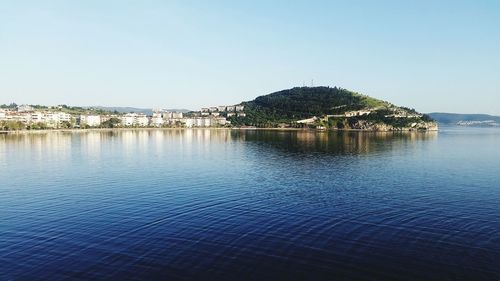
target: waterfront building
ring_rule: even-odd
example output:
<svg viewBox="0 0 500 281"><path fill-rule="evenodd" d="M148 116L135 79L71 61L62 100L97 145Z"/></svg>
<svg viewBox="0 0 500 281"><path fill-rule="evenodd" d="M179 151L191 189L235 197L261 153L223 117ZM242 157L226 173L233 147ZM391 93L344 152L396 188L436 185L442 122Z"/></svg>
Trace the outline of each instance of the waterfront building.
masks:
<svg viewBox="0 0 500 281"><path fill-rule="evenodd" d="M102 121L100 115L80 115L79 122L80 126L85 125L87 125L93 127L100 126Z"/></svg>
<svg viewBox="0 0 500 281"><path fill-rule="evenodd" d="M229 121L227 121L227 119L223 117L219 117L214 119L215 120L215 124L211 124L213 125L218 124L224 126L232 123Z"/></svg>
<svg viewBox="0 0 500 281"><path fill-rule="evenodd" d="M127 113L129 114L126 114L120 118L123 126L130 126L134 125L135 119L137 114L131 113Z"/></svg>
<svg viewBox="0 0 500 281"><path fill-rule="evenodd" d="M30 118L32 123L36 124L37 123L43 123L44 121L44 114L41 112L36 111L31 114L31 118Z"/></svg>
<svg viewBox="0 0 500 281"><path fill-rule="evenodd" d="M142 127L145 127L149 125L149 118L144 114L138 114L135 120L135 125Z"/></svg>
<svg viewBox="0 0 500 281"><path fill-rule="evenodd" d="M156 127L161 127L165 122L165 120L161 117L161 113L160 116L153 116L151 119L151 125L152 125Z"/></svg>
<svg viewBox="0 0 500 281"><path fill-rule="evenodd" d="M184 120L182 121L185 127L190 128L194 127L196 123L196 120L193 118L184 118L186 119L182 119Z"/></svg>
<svg viewBox="0 0 500 281"><path fill-rule="evenodd" d="M71 115L67 113L63 112L48 112L44 114L43 118L45 122L44 122L48 127L57 128L64 122L68 122L71 123ZM31 114L28 116L30 117L30 121L28 121L29 124L31 120Z"/></svg>
<svg viewBox="0 0 500 281"><path fill-rule="evenodd" d="M137 125L137 122L138 114L134 113L128 113L130 114L125 114L122 118L122 122L124 126L132 126Z"/></svg>
<svg viewBox="0 0 500 281"><path fill-rule="evenodd" d="M179 119L183 118L183 113L181 112L173 112L172 114L172 118L175 119Z"/></svg>
<svg viewBox="0 0 500 281"><path fill-rule="evenodd" d="M196 120L195 126L198 127L203 127L205 123L204 120L206 118L198 118L194 119Z"/></svg>
<svg viewBox="0 0 500 281"><path fill-rule="evenodd" d="M58 116L59 122L71 122L71 118L72 118L71 114L64 112L58 112Z"/></svg>
<svg viewBox="0 0 500 281"><path fill-rule="evenodd" d="M148 117L145 114L129 113L121 117L122 125L125 126L134 126L145 127L149 125L149 121Z"/></svg>
<svg viewBox="0 0 500 281"><path fill-rule="evenodd" d="M6 119L12 121L19 121L24 123L28 123L30 119L30 118L29 114L27 114L11 111L6 114Z"/></svg>
<svg viewBox="0 0 500 281"><path fill-rule="evenodd" d="M302 124L314 124L318 119L319 118L315 116L311 118L310 118L297 121L297 123Z"/></svg>
<svg viewBox="0 0 500 281"><path fill-rule="evenodd" d="M173 118L173 114L172 112L164 111L162 114L162 116L163 118L169 120L167 119L171 119Z"/></svg>

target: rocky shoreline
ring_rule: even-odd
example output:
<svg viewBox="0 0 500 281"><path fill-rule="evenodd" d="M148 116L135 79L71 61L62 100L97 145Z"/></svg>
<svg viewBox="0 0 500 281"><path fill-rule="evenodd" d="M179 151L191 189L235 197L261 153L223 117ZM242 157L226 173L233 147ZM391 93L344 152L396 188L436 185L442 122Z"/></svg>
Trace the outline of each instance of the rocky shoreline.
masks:
<svg viewBox="0 0 500 281"><path fill-rule="evenodd" d="M351 125L348 129L352 129L366 131L380 131L384 132L393 131L438 131L439 127L437 123L433 122L426 122L422 121L413 123L406 127L395 127L395 126L383 123L373 123L368 121L362 120L358 120L355 124Z"/></svg>

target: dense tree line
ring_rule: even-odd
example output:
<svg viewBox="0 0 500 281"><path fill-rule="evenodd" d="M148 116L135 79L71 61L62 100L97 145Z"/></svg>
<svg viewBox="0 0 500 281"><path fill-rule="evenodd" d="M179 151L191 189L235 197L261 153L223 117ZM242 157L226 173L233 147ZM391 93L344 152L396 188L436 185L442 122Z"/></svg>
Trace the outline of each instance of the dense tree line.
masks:
<svg viewBox="0 0 500 281"><path fill-rule="evenodd" d="M54 129L54 127L53 126L49 126L45 123L41 122L37 123L27 124L23 122L19 121L6 120L2 120L1 122L0 120L0 131L6 131L29 130L37 130ZM66 121L62 121L57 127L57 128L62 129L69 129L74 127L73 123Z"/></svg>
<svg viewBox="0 0 500 281"><path fill-rule="evenodd" d="M18 105L16 103L12 103L10 104L4 104L0 105L0 108L3 109L13 109L17 108Z"/></svg>

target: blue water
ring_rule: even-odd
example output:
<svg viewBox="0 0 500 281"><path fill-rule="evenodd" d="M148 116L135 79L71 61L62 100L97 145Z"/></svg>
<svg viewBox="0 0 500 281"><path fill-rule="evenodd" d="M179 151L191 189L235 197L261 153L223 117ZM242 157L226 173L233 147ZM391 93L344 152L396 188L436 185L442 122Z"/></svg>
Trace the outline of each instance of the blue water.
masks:
<svg viewBox="0 0 500 281"><path fill-rule="evenodd" d="M141 130L73 133L65 132L0 136L0 280L60 280L64 279L163 280L500 280L500 129L473 129L448 127L437 133L365 133L199 130Z"/></svg>

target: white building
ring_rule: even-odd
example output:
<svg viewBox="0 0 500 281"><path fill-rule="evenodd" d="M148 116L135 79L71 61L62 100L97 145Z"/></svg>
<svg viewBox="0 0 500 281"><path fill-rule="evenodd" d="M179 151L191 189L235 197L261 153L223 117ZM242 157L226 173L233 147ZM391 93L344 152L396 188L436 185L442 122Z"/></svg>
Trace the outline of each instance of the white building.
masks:
<svg viewBox="0 0 500 281"><path fill-rule="evenodd" d="M31 115L31 122L34 123L40 123L44 122L44 114L41 112L40 112L36 111L38 112L33 112Z"/></svg>
<svg viewBox="0 0 500 281"><path fill-rule="evenodd" d="M166 111L162 113L162 117L165 119L172 119L173 117L173 113L171 112Z"/></svg>
<svg viewBox="0 0 500 281"><path fill-rule="evenodd" d="M195 126L196 122L197 121L193 118L187 118L183 119L183 121L184 125L188 128L191 128Z"/></svg>
<svg viewBox="0 0 500 281"><path fill-rule="evenodd" d="M371 111L367 111L362 110L358 111L355 111L345 112L345 116L348 117L361 116L368 115L372 112Z"/></svg>
<svg viewBox="0 0 500 281"><path fill-rule="evenodd" d="M29 112L33 111L33 107L28 105L21 105L17 107L17 111L20 112Z"/></svg>
<svg viewBox="0 0 500 281"><path fill-rule="evenodd" d="M147 116L143 114L139 114L136 118L135 121L136 125L143 127L145 127L149 125L149 120Z"/></svg>
<svg viewBox="0 0 500 281"><path fill-rule="evenodd" d="M235 110L238 112L240 112L244 110L244 106L240 105L236 105L238 106L235 106Z"/></svg>
<svg viewBox="0 0 500 281"><path fill-rule="evenodd" d="M59 121L60 122L71 122L71 115L68 113L63 112L59 112L57 113Z"/></svg>
<svg viewBox="0 0 500 281"><path fill-rule="evenodd" d="M297 121L297 123L302 124L312 124L316 122L317 119L318 121L318 118L316 117L311 117L313 118L305 119Z"/></svg>
<svg viewBox="0 0 500 281"><path fill-rule="evenodd" d="M6 114L5 110L1 109L0 110L0 120L5 119L6 119Z"/></svg>
<svg viewBox="0 0 500 281"><path fill-rule="evenodd" d="M220 124L220 125L224 125L228 123L226 119L223 117L219 117L215 118L211 117L196 117L194 118L184 118L180 120L184 125L185 127L190 128L196 127L199 128L209 127L214 126Z"/></svg>
<svg viewBox="0 0 500 281"><path fill-rule="evenodd" d="M227 112L234 112L235 110L235 106L227 106L226 108Z"/></svg>
<svg viewBox="0 0 500 281"><path fill-rule="evenodd" d="M227 119L223 117L219 117L214 119L215 123L223 126L231 123L232 122L225 120ZM211 124L214 125L216 124Z"/></svg>
<svg viewBox="0 0 500 281"><path fill-rule="evenodd" d="M196 121L195 126L198 127L204 127L205 125L205 118L197 118L195 119Z"/></svg>
<svg viewBox="0 0 500 281"><path fill-rule="evenodd" d="M151 125L155 126L156 127L161 127L165 122L165 120L160 116L153 116L151 119Z"/></svg>
<svg viewBox="0 0 500 281"><path fill-rule="evenodd" d="M389 115L385 115L385 117L400 118L420 118L424 115L416 114L415 114L404 112L396 112L393 114Z"/></svg>
<svg viewBox="0 0 500 281"><path fill-rule="evenodd" d="M80 115L80 125L84 125L85 124L92 127L100 126L101 124L101 116L97 115Z"/></svg>
<svg viewBox="0 0 500 281"><path fill-rule="evenodd" d="M50 127L57 127L63 122L71 122L71 115L67 113L63 112L48 112L44 114L43 118L46 124ZM31 116L30 114L30 118L31 120Z"/></svg>
<svg viewBox="0 0 500 281"><path fill-rule="evenodd" d="M144 127L149 125L149 121L148 117L145 114L129 113L122 116L121 117L121 122L123 126L137 126Z"/></svg>
<svg viewBox="0 0 500 281"><path fill-rule="evenodd" d="M175 119L179 118L183 118L183 113L181 112L173 112L172 114L172 118Z"/></svg>
<svg viewBox="0 0 500 281"><path fill-rule="evenodd" d="M128 113L120 118L123 126L130 126L134 125L136 116L137 114L132 113Z"/></svg>

